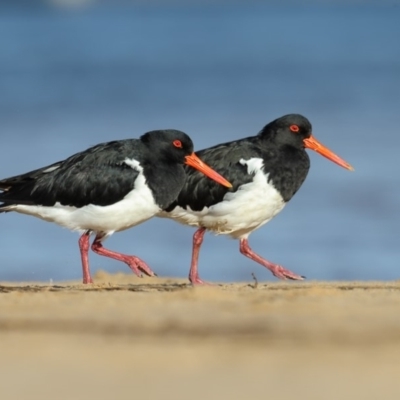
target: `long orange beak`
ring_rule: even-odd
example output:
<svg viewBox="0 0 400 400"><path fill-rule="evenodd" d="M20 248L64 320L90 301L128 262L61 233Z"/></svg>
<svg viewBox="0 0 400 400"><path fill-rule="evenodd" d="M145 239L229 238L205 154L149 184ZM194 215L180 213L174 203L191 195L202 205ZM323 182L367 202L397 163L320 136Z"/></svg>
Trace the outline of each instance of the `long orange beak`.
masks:
<svg viewBox="0 0 400 400"><path fill-rule="evenodd" d="M228 181L215 171L207 165L198 157L197 157L195 153L193 153L190 155L185 157L185 164L186 164L196 169L215 181L220 184L229 188L233 187L232 186Z"/></svg>
<svg viewBox="0 0 400 400"><path fill-rule="evenodd" d="M335 154L330 150L319 142L311 135L310 137L303 140L303 142L306 148L313 150L332 161L333 162L344 168L349 170L354 171L354 168L348 163Z"/></svg>

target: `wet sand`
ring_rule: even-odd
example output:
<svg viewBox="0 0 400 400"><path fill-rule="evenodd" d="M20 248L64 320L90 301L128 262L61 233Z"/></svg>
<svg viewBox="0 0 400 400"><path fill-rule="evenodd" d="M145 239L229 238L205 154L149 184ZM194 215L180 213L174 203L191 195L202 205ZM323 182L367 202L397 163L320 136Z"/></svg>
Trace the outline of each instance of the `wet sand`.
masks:
<svg viewBox="0 0 400 400"><path fill-rule="evenodd" d="M224 399L400 399L400 282L344 282L336 283L314 282L267 282L217 285L210 287L192 288L183 280L148 278L141 279L125 274L110 275L100 272L95 277L95 285L85 286L76 282L47 285L0 282L0 383L1 399Z"/></svg>

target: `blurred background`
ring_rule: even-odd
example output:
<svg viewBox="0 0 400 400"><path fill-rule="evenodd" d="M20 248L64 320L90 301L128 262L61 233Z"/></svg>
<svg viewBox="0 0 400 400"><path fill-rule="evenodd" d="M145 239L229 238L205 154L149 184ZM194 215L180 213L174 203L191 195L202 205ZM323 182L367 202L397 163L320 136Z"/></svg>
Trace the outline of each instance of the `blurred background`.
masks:
<svg viewBox="0 0 400 400"><path fill-rule="evenodd" d="M256 134L267 122L288 113L302 113L311 120L316 137L355 167L355 173L350 173L314 153L310 154L312 166L307 179L299 192L275 219L250 236L252 248L265 257L311 279L344 280L400 279L400 196L399 173L400 119L400 5L398 1L203 1L97 1L93 0L7 1L0 2L0 134L1 140L0 179L23 173L60 160L99 142L134 137L156 128L177 128L190 134L197 149ZM1 215L0 280L81 280L81 268L77 234L32 217L10 213ZM113 235L105 244L111 249L140 256L161 276L186 277L189 269L193 229L168 220L154 219L133 229ZM213 281L251 280L252 271L261 280L276 280L268 271L239 254L237 241L207 234L200 257L200 274L203 279ZM124 264L91 253L91 270L130 271Z"/></svg>

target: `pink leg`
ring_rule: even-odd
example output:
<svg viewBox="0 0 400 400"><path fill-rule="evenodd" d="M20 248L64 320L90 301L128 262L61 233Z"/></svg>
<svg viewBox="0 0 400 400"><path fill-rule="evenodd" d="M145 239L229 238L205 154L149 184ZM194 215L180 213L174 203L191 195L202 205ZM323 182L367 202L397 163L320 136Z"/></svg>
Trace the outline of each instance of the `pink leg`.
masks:
<svg viewBox="0 0 400 400"><path fill-rule="evenodd" d="M80 238L79 241L79 245L81 256L82 263L83 279L83 284L93 283L93 281L91 277L88 258L89 243L90 235L90 231L86 231Z"/></svg>
<svg viewBox="0 0 400 400"><path fill-rule="evenodd" d="M141 272L142 272L149 276L157 276L144 261L137 257L123 254L112 251L104 248L101 242L104 236L97 235L93 242L91 247L94 252L100 255L112 258L123 262L127 264L136 275L140 277L142 276Z"/></svg>
<svg viewBox="0 0 400 400"><path fill-rule="evenodd" d="M258 263L262 265L272 272L275 277L282 279L303 280L305 277L296 274L290 271L279 265L271 263L252 251L250 247L247 239L240 239L240 252L247 257Z"/></svg>
<svg viewBox="0 0 400 400"><path fill-rule="evenodd" d="M200 228L193 234L193 245L191 265L189 273L189 281L194 285L203 285L207 283L200 279L198 272L198 261L200 249L206 229L204 228Z"/></svg>

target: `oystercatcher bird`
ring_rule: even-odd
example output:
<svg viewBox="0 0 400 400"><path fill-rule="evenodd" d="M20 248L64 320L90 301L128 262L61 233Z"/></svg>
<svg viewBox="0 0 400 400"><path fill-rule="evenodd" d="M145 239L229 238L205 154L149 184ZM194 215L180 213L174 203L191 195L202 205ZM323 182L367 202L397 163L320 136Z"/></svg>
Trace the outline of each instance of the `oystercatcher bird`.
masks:
<svg viewBox="0 0 400 400"><path fill-rule="evenodd" d="M188 135L178 130L159 130L146 133L138 139L129 139L99 144L64 160L30 172L0 181L0 203L0 212L14 211L34 216L83 233L79 240L83 274L83 283L92 283L88 260L89 240L92 233L96 235L91 247L95 253L125 262L137 276L141 276L141 272L151 276L155 275L145 262L138 257L121 254L104 248L102 244L103 240L115 232L124 230L148 220L161 210L169 206L178 195L186 178L183 166L185 164L199 171L220 184L231 187L230 183L201 161L193 151L193 143Z"/></svg>
<svg viewBox="0 0 400 400"><path fill-rule="evenodd" d="M171 218L181 223L198 227L193 237L193 248L189 279L192 284L204 284L198 273L198 258L205 231L209 230L217 234L225 234L239 240L241 253L270 270L274 276L283 279L301 280L305 278L263 258L251 249L248 242L249 235L277 215L298 190L306 178L310 165L310 161L305 149L310 149L315 151L341 166L350 170L354 168L316 140L312 134L312 125L303 115L291 114L277 119L266 125L258 135L222 144L197 152L198 156L230 181L234 187L228 189L206 179L195 171L185 168L187 179L177 199L158 216Z"/></svg>

